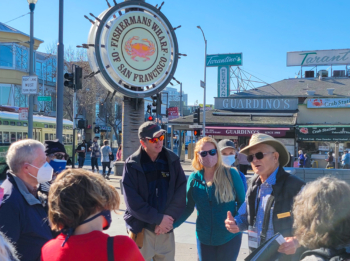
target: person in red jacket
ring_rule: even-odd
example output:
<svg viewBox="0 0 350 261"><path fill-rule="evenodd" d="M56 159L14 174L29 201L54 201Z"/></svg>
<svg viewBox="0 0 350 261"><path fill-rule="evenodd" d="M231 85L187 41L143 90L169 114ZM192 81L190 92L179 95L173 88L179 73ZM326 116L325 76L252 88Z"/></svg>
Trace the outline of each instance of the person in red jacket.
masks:
<svg viewBox="0 0 350 261"><path fill-rule="evenodd" d="M105 261L109 260L128 261L145 261L136 244L128 236L120 236L110 237L101 231L109 228L111 221L111 211L119 208L120 199L118 193L115 188L107 184L101 175L94 174L83 169L68 169L61 173L52 185L50 189L48 202L49 206L49 219L52 229L62 232L57 238L50 241L43 246L41 253L41 261L74 261L78 260L91 261Z"/></svg>

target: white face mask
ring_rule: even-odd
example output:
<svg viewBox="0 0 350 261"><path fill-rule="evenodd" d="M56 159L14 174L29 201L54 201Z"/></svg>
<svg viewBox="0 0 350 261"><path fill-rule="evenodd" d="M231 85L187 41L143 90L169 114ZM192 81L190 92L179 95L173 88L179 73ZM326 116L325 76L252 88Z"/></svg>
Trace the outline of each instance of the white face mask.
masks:
<svg viewBox="0 0 350 261"><path fill-rule="evenodd" d="M37 177L29 173L28 174L34 178L36 178L39 184L40 183L44 183L52 180L53 170L53 169L47 161L44 165L39 168L28 163L27 164L37 169L38 169Z"/></svg>
<svg viewBox="0 0 350 261"><path fill-rule="evenodd" d="M234 164L235 160L235 155L231 155L225 156L227 155L222 155L222 160L224 164L230 166Z"/></svg>

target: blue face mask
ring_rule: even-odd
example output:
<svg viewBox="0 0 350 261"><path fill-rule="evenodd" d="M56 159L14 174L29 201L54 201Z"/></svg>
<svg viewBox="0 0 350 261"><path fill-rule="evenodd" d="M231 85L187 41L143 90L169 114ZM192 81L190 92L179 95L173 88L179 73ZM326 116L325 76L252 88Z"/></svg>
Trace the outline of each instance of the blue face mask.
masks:
<svg viewBox="0 0 350 261"><path fill-rule="evenodd" d="M67 161L62 159L54 159L49 162L50 166L53 168L54 172L55 173L59 173L63 171L66 167Z"/></svg>

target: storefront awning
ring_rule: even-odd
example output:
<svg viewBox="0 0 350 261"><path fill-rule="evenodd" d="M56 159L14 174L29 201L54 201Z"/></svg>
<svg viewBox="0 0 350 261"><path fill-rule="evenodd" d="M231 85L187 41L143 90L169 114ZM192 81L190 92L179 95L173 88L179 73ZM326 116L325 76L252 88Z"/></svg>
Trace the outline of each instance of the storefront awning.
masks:
<svg viewBox="0 0 350 261"><path fill-rule="evenodd" d="M300 141L350 141L350 126L348 125L301 125L297 127L297 140Z"/></svg>
<svg viewBox="0 0 350 261"><path fill-rule="evenodd" d="M262 133L270 135L276 137L283 137L286 135L286 131L290 131L290 128L278 128L256 127L221 127L209 126L211 127L206 127L206 135L210 135L231 136L250 136L253 134L258 133Z"/></svg>

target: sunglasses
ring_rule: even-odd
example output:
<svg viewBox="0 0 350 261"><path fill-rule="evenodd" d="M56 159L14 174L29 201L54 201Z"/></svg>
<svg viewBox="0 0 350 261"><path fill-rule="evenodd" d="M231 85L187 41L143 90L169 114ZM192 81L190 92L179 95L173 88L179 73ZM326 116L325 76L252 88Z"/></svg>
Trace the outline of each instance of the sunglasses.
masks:
<svg viewBox="0 0 350 261"><path fill-rule="evenodd" d="M202 151L198 152L201 156L202 157L206 157L208 154L209 152L209 155L213 156L217 154L217 149L211 149L213 150L206 151Z"/></svg>
<svg viewBox="0 0 350 261"><path fill-rule="evenodd" d="M247 156L247 160L250 164L254 159L254 157L259 160L263 159L264 157L264 155L266 155L270 153L275 153L273 152L269 152L265 153L261 152L256 152L258 153L252 154Z"/></svg>
<svg viewBox="0 0 350 261"><path fill-rule="evenodd" d="M153 144L158 142L159 141L163 141L164 139L164 135L161 136L157 138L157 137L151 139L147 139L149 142Z"/></svg>

